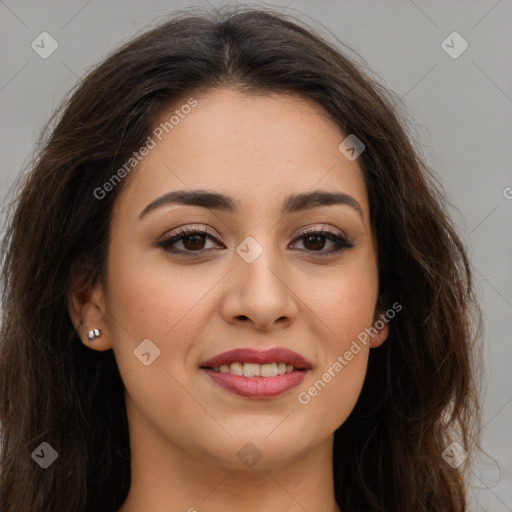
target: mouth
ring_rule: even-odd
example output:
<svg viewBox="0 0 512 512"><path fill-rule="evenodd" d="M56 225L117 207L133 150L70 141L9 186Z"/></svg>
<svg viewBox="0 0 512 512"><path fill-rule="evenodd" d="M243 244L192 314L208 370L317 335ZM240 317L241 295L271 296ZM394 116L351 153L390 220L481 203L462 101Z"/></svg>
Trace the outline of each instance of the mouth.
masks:
<svg viewBox="0 0 512 512"><path fill-rule="evenodd" d="M228 373L235 375L253 378L257 377L268 378L286 374L295 371L303 371L302 369L296 368L292 365L281 362L275 362L263 364L234 362L236 363L224 364L217 367L207 368L217 373Z"/></svg>
<svg viewBox="0 0 512 512"><path fill-rule="evenodd" d="M237 349L225 352L203 363L200 367L210 378L213 382L225 390L247 398L260 399L276 397L296 387L305 379L306 375L311 369L310 363L300 355L287 349L275 348L263 351L251 349Z"/></svg>

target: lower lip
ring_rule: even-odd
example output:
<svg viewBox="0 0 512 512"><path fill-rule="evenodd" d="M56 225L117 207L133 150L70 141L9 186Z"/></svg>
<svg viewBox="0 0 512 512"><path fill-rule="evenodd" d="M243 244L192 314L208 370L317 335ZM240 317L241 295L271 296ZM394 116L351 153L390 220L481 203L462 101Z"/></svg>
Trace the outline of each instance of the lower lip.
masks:
<svg viewBox="0 0 512 512"><path fill-rule="evenodd" d="M229 373L216 372L209 369L203 369L214 382L223 388L231 392L244 397L256 399L263 398L271 398L282 394L296 387L302 383L306 376L308 370L295 371L272 377L249 377L239 376Z"/></svg>

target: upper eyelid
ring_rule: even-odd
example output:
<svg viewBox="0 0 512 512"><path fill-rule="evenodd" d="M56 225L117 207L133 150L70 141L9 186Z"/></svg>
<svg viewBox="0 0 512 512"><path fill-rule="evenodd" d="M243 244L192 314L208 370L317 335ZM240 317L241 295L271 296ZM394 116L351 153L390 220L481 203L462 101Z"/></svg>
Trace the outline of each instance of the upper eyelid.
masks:
<svg viewBox="0 0 512 512"><path fill-rule="evenodd" d="M203 235L212 239L217 243L222 243L219 239L223 237L212 232L212 229L206 226L187 226L189 225L176 228L174 230L160 238L160 242L164 242L171 239L176 238L179 240L184 237L188 236L187 232L194 234L196 231ZM309 226L303 229L294 235L292 241L294 241L303 236L309 233L317 233L324 232L343 238L348 239L347 235L342 230L334 230L331 228L327 228L323 225L319 226Z"/></svg>
<svg viewBox="0 0 512 512"><path fill-rule="evenodd" d="M183 226L179 226L168 232L160 238L164 240L176 236L182 235L182 232L192 232L196 231L203 232L215 238L221 238L223 237L207 225L185 225ZM324 231L343 237L347 237L346 233L339 228L335 228L324 223L321 223L317 225L307 226L294 235L295 237L301 236L305 233L312 232Z"/></svg>

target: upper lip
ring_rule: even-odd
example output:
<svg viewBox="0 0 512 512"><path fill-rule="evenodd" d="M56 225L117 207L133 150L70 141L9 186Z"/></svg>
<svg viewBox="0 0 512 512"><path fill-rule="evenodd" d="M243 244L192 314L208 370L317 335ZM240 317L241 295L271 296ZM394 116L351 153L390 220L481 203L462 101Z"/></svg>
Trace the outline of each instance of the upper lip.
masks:
<svg viewBox="0 0 512 512"><path fill-rule="evenodd" d="M264 350L247 348L240 348L224 352L202 363L201 367L215 368L237 362L242 363L251 363L264 364L276 362L294 366L297 369L311 369L311 364L304 357L297 353L284 348L273 348Z"/></svg>

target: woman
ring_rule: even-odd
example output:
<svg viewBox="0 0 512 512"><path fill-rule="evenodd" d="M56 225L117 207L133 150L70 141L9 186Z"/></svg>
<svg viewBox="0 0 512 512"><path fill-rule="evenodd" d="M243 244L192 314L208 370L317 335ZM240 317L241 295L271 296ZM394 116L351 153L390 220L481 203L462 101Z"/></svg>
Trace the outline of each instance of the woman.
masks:
<svg viewBox="0 0 512 512"><path fill-rule="evenodd" d="M479 313L466 252L445 210L441 190L412 145L390 94L337 48L297 20L273 11L230 7L213 13L181 13L128 43L88 74L59 111L59 117L18 193L4 244L4 311L1 357L1 511L190 511L467 511L466 476L478 441L479 409L477 390Z"/></svg>

